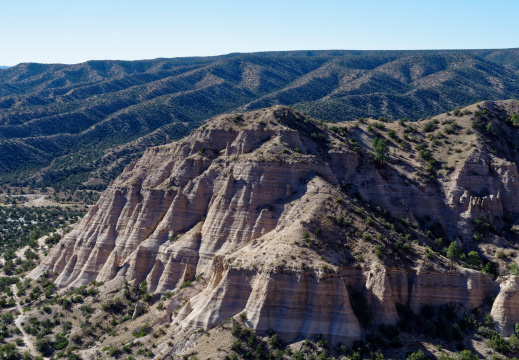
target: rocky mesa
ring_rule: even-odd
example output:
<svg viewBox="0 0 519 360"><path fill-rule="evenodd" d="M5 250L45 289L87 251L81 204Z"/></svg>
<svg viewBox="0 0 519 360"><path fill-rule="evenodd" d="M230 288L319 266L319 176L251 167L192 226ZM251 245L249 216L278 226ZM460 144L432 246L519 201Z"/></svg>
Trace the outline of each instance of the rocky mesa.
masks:
<svg viewBox="0 0 519 360"><path fill-rule="evenodd" d="M62 288L76 288L98 280L104 282L104 292L117 291L125 282L136 284L146 281L149 290L158 294L175 291L168 302L165 320L176 329L210 329L230 317L241 316L249 328L260 331L272 329L289 342L320 334L334 342L349 344L363 337L364 317L358 306L360 299L367 299L371 321L380 324L398 321L397 306L402 303L418 313L424 305L458 304L469 310L482 306L489 296L497 296L491 311L502 333L509 336L519 318L519 297L513 255L518 243L514 228L519 218L518 131L515 127L519 103L513 100L498 102L484 102L416 122L367 119L345 123L326 123L284 106L215 117L180 141L147 149L141 159L132 161L82 220L28 276L35 278L48 271L56 274L55 284ZM460 252L454 256L446 250L455 242Z"/></svg>

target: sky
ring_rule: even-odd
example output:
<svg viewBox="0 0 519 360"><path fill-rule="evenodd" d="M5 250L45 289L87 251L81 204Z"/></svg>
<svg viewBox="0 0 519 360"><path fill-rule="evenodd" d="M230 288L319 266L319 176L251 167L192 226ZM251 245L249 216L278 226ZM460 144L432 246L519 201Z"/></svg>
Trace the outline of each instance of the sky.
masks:
<svg viewBox="0 0 519 360"><path fill-rule="evenodd" d="M133 60L163 57L208 56L239 52L339 49L374 50L411 49L470 49L519 47L519 29L516 18L519 11L519 0L325 0L313 1L271 0L251 1L245 0L191 1L157 0L0 0L0 65L10 66L24 62L55 63L77 63L94 59L118 59Z"/></svg>

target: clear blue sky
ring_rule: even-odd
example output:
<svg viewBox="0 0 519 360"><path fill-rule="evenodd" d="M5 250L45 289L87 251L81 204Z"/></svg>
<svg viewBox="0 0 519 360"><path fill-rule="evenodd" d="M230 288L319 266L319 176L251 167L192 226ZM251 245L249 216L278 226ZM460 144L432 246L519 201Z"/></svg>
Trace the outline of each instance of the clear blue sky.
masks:
<svg viewBox="0 0 519 360"><path fill-rule="evenodd" d="M267 0L252 1L242 0L184 1L168 0L0 0L0 65L14 65L21 62L76 63L92 59L146 59L164 57L217 55L233 52L247 52L277 50L336 49L429 49L502 48L519 47L518 0L337 0L299 1Z"/></svg>

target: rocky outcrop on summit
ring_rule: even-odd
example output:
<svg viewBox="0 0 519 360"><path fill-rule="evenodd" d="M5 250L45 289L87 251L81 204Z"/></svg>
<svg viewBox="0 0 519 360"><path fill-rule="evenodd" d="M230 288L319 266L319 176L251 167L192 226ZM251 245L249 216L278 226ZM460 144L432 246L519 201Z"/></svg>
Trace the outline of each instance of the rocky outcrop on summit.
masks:
<svg viewBox="0 0 519 360"><path fill-rule="evenodd" d="M162 293L181 288L183 283L202 277L206 281L187 297L181 292L171 299L168 318L179 327L209 328L230 317L244 313L249 327L259 330L273 329L289 340L320 334L326 335L334 342L350 343L362 336L362 325L352 303L360 293L367 298L375 323L394 323L398 317L395 304L407 304L416 312L425 304L437 305L455 302L469 309L480 306L488 295L499 293L499 284L486 275L470 270L452 272L450 261L439 255L431 263L427 247L420 247L419 242L431 244L423 229L438 238L457 239L466 250L471 249L475 218L500 221L505 212L519 212L516 200L519 195L517 167L512 162L475 146L444 161L456 163L434 181L424 175L416 151L391 143L391 164L375 163L370 156L374 134L364 124L350 129L347 124L339 124L329 128L287 107L277 106L271 109L216 117L181 141L148 149L141 159L132 161L75 229L62 240L30 275L33 279L48 270L59 274L54 283L60 287L79 287L95 280L107 282L107 287L126 281L137 283L146 280L150 291ZM509 328L514 315L515 294L501 290L492 310L502 328ZM384 244L387 255L375 255L375 248ZM408 241L409 252L400 251L398 245ZM367 213L362 204L372 205L375 213ZM402 132L395 122L384 126ZM471 134L467 141L478 141L477 134ZM409 234L418 241L412 244Z"/></svg>

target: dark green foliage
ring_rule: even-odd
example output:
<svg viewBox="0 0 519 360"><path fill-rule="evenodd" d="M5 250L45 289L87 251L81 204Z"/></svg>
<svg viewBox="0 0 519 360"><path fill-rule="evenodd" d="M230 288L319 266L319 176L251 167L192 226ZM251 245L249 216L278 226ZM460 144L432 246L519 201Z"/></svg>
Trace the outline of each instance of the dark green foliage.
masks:
<svg viewBox="0 0 519 360"><path fill-rule="evenodd" d="M485 322L485 327L481 327L477 330L480 335L489 339L488 343L490 347L497 351L506 355L511 351L511 346L509 342L500 334L496 331L487 326L487 322Z"/></svg>
<svg viewBox="0 0 519 360"><path fill-rule="evenodd" d="M402 331L414 333L419 333L449 341L460 341L464 339L463 331L469 331L475 329L477 322L465 314L460 319L460 315L453 305L443 305L436 308L429 306L424 306L419 314L414 314L408 306L398 305L397 309L400 319L398 325Z"/></svg>
<svg viewBox="0 0 519 360"><path fill-rule="evenodd" d="M53 353L54 349L52 341L47 337L39 338L36 342L36 346L37 350L45 356L49 356Z"/></svg>
<svg viewBox="0 0 519 360"><path fill-rule="evenodd" d="M478 267L481 265L481 260L478 253L476 251L472 251L467 254L467 261L472 265Z"/></svg>
<svg viewBox="0 0 519 360"><path fill-rule="evenodd" d="M375 137L372 144L375 153L374 156L374 160L381 163L387 162L389 159L389 148L388 143L386 139L381 139L377 137Z"/></svg>
<svg viewBox="0 0 519 360"><path fill-rule="evenodd" d="M150 326L147 324L146 324L139 328L134 330L132 334L133 334L134 337L139 338L147 335L151 330Z"/></svg>
<svg viewBox="0 0 519 360"><path fill-rule="evenodd" d="M456 353L452 356L446 353L442 353L439 358L439 360L478 360L480 359L478 355L476 354L471 354L473 353L469 350L463 350L461 351Z"/></svg>
<svg viewBox="0 0 519 360"><path fill-rule="evenodd" d="M61 239L61 235L57 234L59 233L55 233L53 234L48 236L45 240L45 244L51 246L57 244Z"/></svg>
<svg viewBox="0 0 519 360"><path fill-rule="evenodd" d="M66 338L63 334L59 334L55 336L54 345L54 349L57 350L61 350L65 348L68 344L68 340Z"/></svg>
<svg viewBox="0 0 519 360"><path fill-rule="evenodd" d="M274 348L277 348L280 344L280 340L279 342L278 336L277 334L274 334L270 337L269 341L270 345Z"/></svg>
<svg viewBox="0 0 519 360"><path fill-rule="evenodd" d="M419 350L418 352L412 353L408 355L407 355L406 359L409 360L428 360L428 357L422 352L424 351Z"/></svg>
<svg viewBox="0 0 519 360"><path fill-rule="evenodd" d="M77 209L71 208L65 209L57 207L33 208L29 207L0 207L0 245L5 246L4 258L7 260L14 259L14 252L9 253L8 250L14 249L34 243L36 239L55 230L65 225L70 222L74 222L85 214L87 210L79 208ZM28 250L25 255L30 257L21 264L17 266L12 266L10 271L3 270L6 274L17 272L16 267L21 268L18 272L30 270L35 264L36 255L33 250ZM54 234L47 244L53 244L58 242L60 238L59 234Z"/></svg>
<svg viewBox="0 0 519 360"><path fill-rule="evenodd" d="M436 130L437 129L437 125L434 122L430 121L423 126L423 131L426 133L432 132Z"/></svg>
<svg viewBox="0 0 519 360"><path fill-rule="evenodd" d="M514 114L510 117L506 119L506 122L511 125L514 126L519 126L519 113L515 113L517 114Z"/></svg>
<svg viewBox="0 0 519 360"><path fill-rule="evenodd" d="M241 334L241 326L238 324L234 324L232 328L231 333L234 336L239 337Z"/></svg>
<svg viewBox="0 0 519 360"><path fill-rule="evenodd" d="M11 360L15 360L19 359L19 353L14 344L3 344L5 345L0 345L0 359Z"/></svg>
<svg viewBox="0 0 519 360"><path fill-rule="evenodd" d="M492 262L487 262L481 271L481 272L486 273L493 279L495 280L497 278L498 274L498 272L495 266Z"/></svg>
<svg viewBox="0 0 519 360"><path fill-rule="evenodd" d="M447 257L452 261L454 261L458 259L461 255L463 253L459 245L455 240L453 243L452 241L447 250Z"/></svg>
<svg viewBox="0 0 519 360"><path fill-rule="evenodd" d="M139 156L146 146L165 144L167 135L174 140L182 137L204 120L217 114L228 112L247 104L252 108L268 107L274 104L293 104L297 109L308 110L311 116L328 120L355 120L369 113L384 122L405 116L413 120L444 112L453 106L461 106L485 99L515 98L519 96L517 75L507 67L518 68L511 49L495 57L492 51L454 51L450 52L428 51L327 51L281 52L227 55L221 57L162 59L130 62L122 61L87 62L79 65L21 65L3 70L0 75L0 139L0 153L5 154L0 161L0 179L12 183L29 183L36 180L35 172L47 167L36 186L56 186L69 189L86 188L101 190L118 174L131 159ZM352 86L337 79L334 75L315 77L313 72L332 63L345 71L361 70L365 79L360 86ZM241 80L250 63L263 70L258 74L258 87L252 90L241 86ZM223 81L202 87L196 86L208 72ZM99 169L99 185L83 185ZM418 63L422 70L418 79L411 78L409 74ZM419 82L424 77L440 79L447 72L450 80ZM496 77L499 88L488 83L488 77ZM388 73L376 71L383 64L392 71ZM242 118L234 116L232 122L238 126ZM335 92L341 93L341 97L326 97ZM103 157L112 151L114 156ZM134 146L124 146L134 141ZM306 81L298 82L303 76Z"/></svg>
<svg viewBox="0 0 519 360"><path fill-rule="evenodd" d="M103 310L107 312L118 313L120 313L125 307L125 305L120 298L117 297L107 302L102 305ZM87 307L85 307L86 311Z"/></svg>

